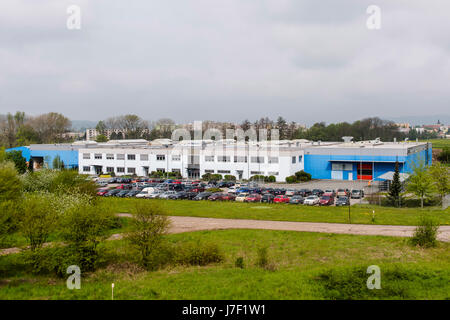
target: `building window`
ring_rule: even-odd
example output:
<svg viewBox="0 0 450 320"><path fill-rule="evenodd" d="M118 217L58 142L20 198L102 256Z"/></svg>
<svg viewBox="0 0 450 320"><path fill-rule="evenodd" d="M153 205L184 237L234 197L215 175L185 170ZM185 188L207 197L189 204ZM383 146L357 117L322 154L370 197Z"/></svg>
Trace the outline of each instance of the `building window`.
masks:
<svg viewBox="0 0 450 320"><path fill-rule="evenodd" d="M218 162L230 162L230 157L228 156L218 156L217 159Z"/></svg>
<svg viewBox="0 0 450 320"><path fill-rule="evenodd" d="M181 156L179 155L172 155L172 161L180 161L181 160Z"/></svg>
<svg viewBox="0 0 450 320"><path fill-rule="evenodd" d="M106 154L106 159L109 160L114 160L114 154Z"/></svg>
<svg viewBox="0 0 450 320"><path fill-rule="evenodd" d="M172 172L175 173L180 173L181 172L180 169L172 169Z"/></svg>
<svg viewBox="0 0 450 320"><path fill-rule="evenodd" d="M214 156L205 156L205 162L214 162Z"/></svg>
<svg viewBox="0 0 450 320"><path fill-rule="evenodd" d="M97 159L102 159L102 154L94 154L94 158Z"/></svg>
<svg viewBox="0 0 450 320"><path fill-rule="evenodd" d="M292 158L292 164L295 164L296 162L296 158L294 155Z"/></svg>
<svg viewBox="0 0 450 320"><path fill-rule="evenodd" d="M114 167L107 167L106 170L107 173L113 173L114 171Z"/></svg>
<svg viewBox="0 0 450 320"><path fill-rule="evenodd" d="M156 158L157 161L164 161L165 159L165 155L157 155Z"/></svg>
<svg viewBox="0 0 450 320"><path fill-rule="evenodd" d="M298 160L300 164L301 161L302 163L302 154L301 156L300 154L298 159L300 160Z"/></svg>
<svg viewBox="0 0 450 320"><path fill-rule="evenodd" d="M165 169L163 168L157 168L156 171L159 172L165 172Z"/></svg>
<svg viewBox="0 0 450 320"><path fill-rule="evenodd" d="M214 173L214 170L205 170L205 173Z"/></svg>
<svg viewBox="0 0 450 320"><path fill-rule="evenodd" d="M125 172L125 168L123 167L117 167L117 172L120 173L124 173Z"/></svg>
<svg viewBox="0 0 450 320"><path fill-rule="evenodd" d="M268 157L268 163L271 164L279 163L279 161L278 157Z"/></svg>
<svg viewBox="0 0 450 320"><path fill-rule="evenodd" d="M148 161L148 154L140 154L140 160L143 161Z"/></svg>
<svg viewBox="0 0 450 320"><path fill-rule="evenodd" d="M90 153L83 153L83 159L90 159Z"/></svg>
<svg viewBox="0 0 450 320"><path fill-rule="evenodd" d="M128 160L136 160L136 158L135 154L128 154L127 157Z"/></svg>
<svg viewBox="0 0 450 320"><path fill-rule="evenodd" d="M268 172L269 177L270 176L273 175L274 176L278 176L279 174L279 172Z"/></svg>
<svg viewBox="0 0 450 320"><path fill-rule="evenodd" d="M251 157L251 162L254 163L264 163L264 157L257 156L259 157Z"/></svg>
<svg viewBox="0 0 450 320"><path fill-rule="evenodd" d="M247 163L247 157L245 156L234 156L234 162L237 163Z"/></svg>
<svg viewBox="0 0 450 320"><path fill-rule="evenodd" d="M117 154L117 160L125 160L125 154Z"/></svg>
<svg viewBox="0 0 450 320"><path fill-rule="evenodd" d="M265 172L257 171L251 171L250 173L253 175L263 175L264 173Z"/></svg>
<svg viewBox="0 0 450 320"><path fill-rule="evenodd" d="M218 170L218 173L223 174L229 174L232 172L229 170Z"/></svg>
<svg viewBox="0 0 450 320"><path fill-rule="evenodd" d="M127 173L134 174L136 173L136 169L132 167L128 167L130 168L127 168Z"/></svg>
<svg viewBox="0 0 450 320"><path fill-rule="evenodd" d="M90 166L83 166L83 172L90 172Z"/></svg>

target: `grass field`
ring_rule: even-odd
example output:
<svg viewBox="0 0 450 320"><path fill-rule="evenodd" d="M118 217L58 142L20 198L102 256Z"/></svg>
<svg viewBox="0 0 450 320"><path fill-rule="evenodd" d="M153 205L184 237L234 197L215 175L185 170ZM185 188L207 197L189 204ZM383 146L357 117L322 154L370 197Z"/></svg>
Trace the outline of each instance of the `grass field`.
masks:
<svg viewBox="0 0 450 320"><path fill-rule="evenodd" d="M199 201L179 200L159 200L116 198L105 198L101 200L111 202L114 208L117 208L117 212L125 213L129 212L134 201L158 201L163 205L169 215L180 216L245 219L288 221L313 222L348 223L348 207L313 207L300 205L248 203L226 202ZM450 225L450 208L443 210L439 208L427 208L422 210L418 208L395 208L364 205L355 205L351 207L351 222L358 224L410 225L417 225L419 218L423 215L432 217L442 225ZM372 211L375 210L375 222L372 222Z"/></svg>
<svg viewBox="0 0 450 320"><path fill-rule="evenodd" d="M432 143L432 147L438 149L442 149L445 147L450 147L450 139L432 139L430 140L422 140L419 142L428 142Z"/></svg>
<svg viewBox="0 0 450 320"><path fill-rule="evenodd" d="M168 235L170 242L199 241L219 244L226 260L221 263L200 267L170 267L152 272L143 271L129 262L129 254L125 241L111 241L104 244L114 256L109 265L91 274L82 274L81 290L70 290L66 288L65 279L43 276L35 277L25 273L17 254L0 258L0 299L111 299L111 283L115 283L114 299L450 299L450 244L444 242L434 249L421 249L409 246L406 239L390 237L342 235L259 230L220 230ZM368 275L365 270L371 265L378 265L381 270L381 290L369 290L366 286ZM271 271L256 266L257 248L268 246L269 262L274 265ZM235 266L236 257L243 257L245 267L241 269Z"/></svg>

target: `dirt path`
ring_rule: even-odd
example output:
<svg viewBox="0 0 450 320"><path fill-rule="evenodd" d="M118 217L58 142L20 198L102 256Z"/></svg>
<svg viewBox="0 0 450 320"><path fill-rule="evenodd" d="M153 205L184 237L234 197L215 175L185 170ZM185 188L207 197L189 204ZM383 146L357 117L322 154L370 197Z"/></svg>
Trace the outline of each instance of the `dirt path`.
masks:
<svg viewBox="0 0 450 320"><path fill-rule="evenodd" d="M178 216L170 216L172 223L169 233L179 233L206 230L237 229L253 229L314 232L362 235L374 235L389 236L408 237L412 236L415 226L373 225L351 224L325 223L299 222L256 220L234 219L225 219ZM438 240L446 242L450 242L450 226L440 226L438 234ZM21 248L0 249L0 255L5 255L20 252ZM122 238L122 234L114 234L107 240L117 240ZM129 214L123 213L117 215L121 217L133 217Z"/></svg>

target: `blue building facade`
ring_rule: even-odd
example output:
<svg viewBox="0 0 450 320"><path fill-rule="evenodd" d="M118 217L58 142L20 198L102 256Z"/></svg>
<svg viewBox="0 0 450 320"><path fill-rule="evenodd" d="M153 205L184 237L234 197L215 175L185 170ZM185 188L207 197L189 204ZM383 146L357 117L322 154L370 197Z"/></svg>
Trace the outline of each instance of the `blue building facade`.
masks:
<svg viewBox="0 0 450 320"><path fill-rule="evenodd" d="M367 180L380 181L379 176L394 170L396 161L399 163L399 171L402 173L411 173L414 166L421 161L430 166L432 162L432 151L431 144L423 143L389 143L367 144L356 143L344 144L340 144L311 147L305 148L304 170L312 175L313 179L359 180Z"/></svg>
<svg viewBox="0 0 450 320"><path fill-rule="evenodd" d="M33 161L35 168L39 167L43 167L52 169L54 159L58 156L64 164L64 168L74 169L78 168L78 149L84 145L64 144L34 144L36 145L25 146L7 149L6 152L13 151L21 151L23 156L27 162Z"/></svg>

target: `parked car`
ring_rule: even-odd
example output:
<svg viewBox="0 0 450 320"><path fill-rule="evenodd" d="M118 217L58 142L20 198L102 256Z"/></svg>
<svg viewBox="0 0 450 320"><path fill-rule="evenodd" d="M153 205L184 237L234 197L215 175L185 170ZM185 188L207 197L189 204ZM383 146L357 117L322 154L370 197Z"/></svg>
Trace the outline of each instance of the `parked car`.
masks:
<svg viewBox="0 0 450 320"><path fill-rule="evenodd" d="M261 198L261 195L257 193L253 193L251 194L250 194L246 197L245 198L244 202L260 202Z"/></svg>
<svg viewBox="0 0 450 320"><path fill-rule="evenodd" d="M300 189L299 191L299 195L300 195L305 198L311 195L312 194L311 190L307 189Z"/></svg>
<svg viewBox="0 0 450 320"><path fill-rule="evenodd" d="M108 197L115 196L117 194L122 190L120 189L114 189L110 190L103 196Z"/></svg>
<svg viewBox="0 0 450 320"><path fill-rule="evenodd" d="M351 198L354 199L359 199L364 198L364 191L362 190L352 190L351 193Z"/></svg>
<svg viewBox="0 0 450 320"><path fill-rule="evenodd" d="M336 196L336 191L333 189L327 189L324 191L324 195L327 194L331 194L333 198L334 197Z"/></svg>
<svg viewBox="0 0 450 320"><path fill-rule="evenodd" d="M286 189L285 195L289 196L293 196L298 192L297 190L289 189L287 191Z"/></svg>
<svg viewBox="0 0 450 320"><path fill-rule="evenodd" d="M212 194L212 195L208 197L208 200L215 201L219 201L223 200L223 193L216 193Z"/></svg>
<svg viewBox="0 0 450 320"><path fill-rule="evenodd" d="M234 201L236 197L236 195L232 193L226 193L228 194L224 194L222 198L222 200L227 201Z"/></svg>
<svg viewBox="0 0 450 320"><path fill-rule="evenodd" d="M235 199L236 202L244 202L246 197L250 194L247 192L242 192L238 194Z"/></svg>
<svg viewBox="0 0 450 320"><path fill-rule="evenodd" d="M304 204L307 205L314 205L319 204L320 200L318 196L314 195L310 196L309 196L304 200Z"/></svg>
<svg viewBox="0 0 450 320"><path fill-rule="evenodd" d="M302 196L298 195L293 195L295 196L291 197L289 203L292 204L303 204L304 200L304 198Z"/></svg>
<svg viewBox="0 0 450 320"><path fill-rule="evenodd" d="M147 195L146 198L152 199L156 199L160 197L160 194L161 196L164 192L159 190L155 190L154 192Z"/></svg>
<svg viewBox="0 0 450 320"><path fill-rule="evenodd" d="M122 190L114 196L118 197L124 197L131 191L126 189L124 190Z"/></svg>
<svg viewBox="0 0 450 320"><path fill-rule="evenodd" d="M106 195L109 191L108 189L102 189L98 190L97 194L98 196L102 196Z"/></svg>
<svg viewBox="0 0 450 320"><path fill-rule="evenodd" d="M168 199L175 200L189 199L188 198L188 193L184 191L179 191L181 192L178 192L174 194L168 196Z"/></svg>
<svg viewBox="0 0 450 320"><path fill-rule="evenodd" d="M320 189L313 189L311 193L313 194L311 195L315 195L319 197L323 195L324 193L324 191Z"/></svg>
<svg viewBox="0 0 450 320"><path fill-rule="evenodd" d="M134 197L141 192L138 190L132 190L128 192L129 193L124 196L127 198Z"/></svg>
<svg viewBox="0 0 450 320"><path fill-rule="evenodd" d="M287 203L291 200L290 199L288 196L284 195L279 195L277 196L273 199L274 204L275 203Z"/></svg>
<svg viewBox="0 0 450 320"><path fill-rule="evenodd" d="M338 198L339 197L343 196L346 197L349 195L348 190L349 189L338 189L336 194Z"/></svg>
<svg viewBox="0 0 450 320"><path fill-rule="evenodd" d="M191 200L197 200L195 201L202 200L206 200L213 194L210 192L202 192L198 194Z"/></svg>
<svg viewBox="0 0 450 320"><path fill-rule="evenodd" d="M228 188L228 193L236 193L237 188L234 186Z"/></svg>
<svg viewBox="0 0 450 320"><path fill-rule="evenodd" d="M342 197L338 197L335 203L337 207L338 206L345 206L350 205L350 200L349 198L345 196L340 196Z"/></svg>
<svg viewBox="0 0 450 320"><path fill-rule="evenodd" d="M117 185L116 189L129 190L133 189L132 188L132 185L130 184L122 184L118 186Z"/></svg>
<svg viewBox="0 0 450 320"><path fill-rule="evenodd" d="M177 194L177 192L175 191L167 191L163 193L158 197L161 199L168 199L169 197L169 196Z"/></svg>
<svg viewBox="0 0 450 320"><path fill-rule="evenodd" d="M325 194L321 197L320 198L319 205L324 206L326 206L334 204L334 197L330 194Z"/></svg>
<svg viewBox="0 0 450 320"><path fill-rule="evenodd" d="M270 193L265 193L267 194L263 194L261 198L261 202L266 203L273 203L273 201L275 197L274 195Z"/></svg>

